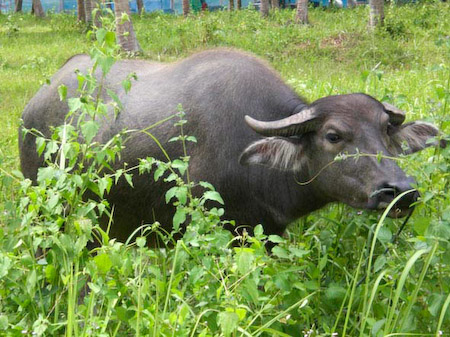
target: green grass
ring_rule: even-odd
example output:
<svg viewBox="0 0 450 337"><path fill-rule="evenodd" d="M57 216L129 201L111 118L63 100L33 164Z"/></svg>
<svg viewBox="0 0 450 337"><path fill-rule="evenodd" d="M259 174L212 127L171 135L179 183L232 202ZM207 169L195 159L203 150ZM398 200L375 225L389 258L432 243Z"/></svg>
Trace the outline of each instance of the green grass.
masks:
<svg viewBox="0 0 450 337"><path fill-rule="evenodd" d="M137 240L136 244L122 245L106 238L94 258L83 248L93 221L73 217L75 232L59 233L54 224L61 220L47 208L47 197L66 193L50 183L38 192L20 182L13 170L18 170L17 130L21 111L40 86L73 54L87 52L95 43L86 38L85 30L71 15L50 15L42 20L26 15L4 16L0 17L0 123L3 133L0 141L0 336L16 336L25 331L47 336L221 336L331 336L334 331L340 336L438 335L441 329L446 336L450 331L450 315L446 312L450 302L450 205L449 192L450 150L429 149L399 161L406 171L417 178L422 200L395 246L389 242L401 223L370 212L359 212L342 205L334 205L301 219L290 227L285 238L268 238L280 243L268 257L263 246L264 235L258 232L247 247L228 248L229 234L220 230L219 210L206 210L199 206L199 214L207 214L208 222L193 221L190 232L170 250L146 249L144 239ZM367 32L368 9L362 6L352 10L310 9L310 26L295 26L293 10L275 12L265 21L254 11L204 13L187 18L153 13L132 17L143 52L143 58L165 62L176 61L197 51L219 46L237 48L251 52L268 61L299 94L310 100L333 94L365 92L408 111L408 119L424 119L439 125L444 133L449 134L450 32L449 4L440 2L386 7L386 25L372 34ZM35 261L35 248L44 243L52 248L44 260ZM90 289L80 302L77 297L84 286ZM382 254L386 247L391 247L387 257ZM366 272L366 281L356 286Z"/></svg>

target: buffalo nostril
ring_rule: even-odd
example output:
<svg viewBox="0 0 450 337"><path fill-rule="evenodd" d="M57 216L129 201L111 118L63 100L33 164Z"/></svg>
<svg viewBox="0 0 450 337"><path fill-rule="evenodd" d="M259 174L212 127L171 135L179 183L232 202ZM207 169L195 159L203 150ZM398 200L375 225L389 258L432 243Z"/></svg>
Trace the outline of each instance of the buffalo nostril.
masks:
<svg viewBox="0 0 450 337"><path fill-rule="evenodd" d="M378 203L384 205L385 203L389 203L398 196L406 191L411 190L411 192L405 195L398 201L397 206L404 207L408 207L418 199L419 193L412 187L411 182L408 178L406 181L402 181L397 183L385 183L381 184L377 190L372 195L372 197L377 199Z"/></svg>

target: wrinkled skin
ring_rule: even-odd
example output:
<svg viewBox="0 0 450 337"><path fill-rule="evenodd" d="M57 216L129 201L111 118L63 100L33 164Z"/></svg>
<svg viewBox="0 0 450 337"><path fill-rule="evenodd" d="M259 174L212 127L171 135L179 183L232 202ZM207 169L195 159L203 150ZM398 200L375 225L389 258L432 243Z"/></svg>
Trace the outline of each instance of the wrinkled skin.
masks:
<svg viewBox="0 0 450 337"><path fill-rule="evenodd" d="M235 220L239 224L254 226L261 223L267 233L282 234L288 224L298 218L331 202L340 201L357 208L382 209L399 193L411 189L414 180L406 176L394 160L385 158L380 162L373 156L347 159L330 164L339 153L353 154L357 152L375 155L381 152L386 156L416 152L427 146L427 140L437 135L439 131L430 124L418 122L403 124L404 113L365 94L356 94L326 97L308 104L286 85L268 65L252 56L241 52L219 49L200 53L178 63L163 64L132 60L116 62L105 82L105 86L115 91L125 106L115 120L112 115L104 120L97 141L105 142L122 129L142 129L175 113L180 103L186 112L185 133L198 138L198 144L189 146L191 180L211 182L221 194L225 202L225 218ZM169 231L174 209L172 205L165 205L164 195L170 185L152 181L151 175L140 175L136 172L133 178L134 188L129 187L125 180L120 180L107 197L115 209L114 223L111 231L112 235L124 241L139 225L159 220ZM90 65L88 56L79 55L70 59L54 77L50 86L44 86L28 104L23 114L24 128L35 128L49 136L49 127L62 124L68 110L66 102L59 102L57 87L63 83L68 87L68 96L75 96L77 85L75 69L85 72ZM131 166L137 164L139 158L151 156L163 159L161 152L152 139L141 133L136 133L127 143L122 155L122 161L114 164L118 169L125 161ZM44 162L36 154L34 138L28 134L25 138L19 137L22 170L26 177L36 180L38 169ZM167 142L180 131L170 122L151 130L173 159L182 155L180 144ZM404 216L417 198L417 193L410 193L398 204L390 216ZM136 72L138 77L127 96L119 84L130 72ZM269 127L260 121L271 121ZM307 184L296 184L312 180Z"/></svg>

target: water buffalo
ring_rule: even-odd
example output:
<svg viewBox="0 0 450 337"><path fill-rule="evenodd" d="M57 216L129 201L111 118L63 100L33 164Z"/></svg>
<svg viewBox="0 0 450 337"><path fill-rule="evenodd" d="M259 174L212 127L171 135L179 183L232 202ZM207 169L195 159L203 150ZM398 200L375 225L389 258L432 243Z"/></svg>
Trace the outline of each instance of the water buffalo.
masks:
<svg viewBox="0 0 450 337"><path fill-rule="evenodd" d="M104 119L97 141L104 142L123 129L143 129L177 111L177 105L182 103L188 122L184 128L184 133L197 137L198 143L189 147L191 180L211 182L224 198L227 219L234 219L239 224L255 225L261 223L268 234L282 234L288 224L294 220L331 202L339 201L356 208L369 209L383 209L397 194L410 189L414 182L390 159L379 160L374 156L347 159L328 165L340 153L382 154L389 156L419 151L429 144L428 139L438 134L437 128L425 122L412 122L403 124L406 115L400 110L364 94L353 94L324 97L310 104L297 95L266 63L244 52L223 49L202 52L176 63L165 64L136 60L119 61L113 67L103 85L117 92L124 108L115 118L112 110L110 118ZM164 195L169 186L161 181L156 182L148 175L139 175L135 173L133 189L122 179L112 188L106 199L116 207L112 235L123 240L141 224L159 221L167 226L171 224L174 209L172 205L166 205ZM23 111L23 124L25 128L35 128L49 136L49 127L62 124L68 109L67 103L60 101L57 91L58 85L65 84L68 88L68 96L74 96L78 85L75 69L85 72L92 64L88 56L78 55L70 59L53 78L50 85L43 86ZM153 140L145 134L136 133L127 143L117 168L125 162L131 166L138 163L138 158L154 157L164 159L160 150ZM22 170L25 176L34 180L43 161L37 156L34 137L29 134L24 139L20 138L20 157ZM178 128L169 121L152 130L173 159L182 155L181 144L167 141L180 133ZM396 207L397 213L392 216L404 216L418 195L411 192ZM119 83L131 72L136 72L138 80L134 84L127 95ZM111 99L106 95L102 95L105 102Z"/></svg>

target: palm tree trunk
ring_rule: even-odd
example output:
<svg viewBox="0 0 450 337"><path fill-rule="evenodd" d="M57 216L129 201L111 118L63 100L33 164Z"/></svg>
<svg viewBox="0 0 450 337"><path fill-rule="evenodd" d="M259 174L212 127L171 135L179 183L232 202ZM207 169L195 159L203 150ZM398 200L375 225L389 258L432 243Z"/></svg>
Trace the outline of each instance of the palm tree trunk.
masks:
<svg viewBox="0 0 450 337"><path fill-rule="evenodd" d="M296 20L297 23L302 24L308 24L308 0L297 0Z"/></svg>
<svg viewBox="0 0 450 337"><path fill-rule="evenodd" d="M22 11L22 7L23 1L21 0L15 0L15 12L18 13L16 12L20 12Z"/></svg>
<svg viewBox="0 0 450 337"><path fill-rule="evenodd" d="M231 11L235 10L234 9L234 0L229 0L228 6L228 10Z"/></svg>
<svg viewBox="0 0 450 337"><path fill-rule="evenodd" d="M40 17L45 17L45 13L43 9L42 4L40 0L32 0L32 12L35 16Z"/></svg>
<svg viewBox="0 0 450 337"><path fill-rule="evenodd" d="M118 43L123 50L131 52L140 52L141 48L137 40L131 20L131 14L128 0L115 0L114 3L115 7L116 25L116 30ZM128 20L122 20L122 16L124 13L128 15Z"/></svg>
<svg viewBox="0 0 450 337"><path fill-rule="evenodd" d="M269 13L269 0L261 0L260 7L261 16L263 17L267 17Z"/></svg>
<svg viewBox="0 0 450 337"><path fill-rule="evenodd" d="M183 14L185 17L189 14L190 10L190 5L189 0L182 0L182 6Z"/></svg>
<svg viewBox="0 0 450 337"><path fill-rule="evenodd" d="M141 14L145 11L144 10L143 0L136 0L137 8L139 14Z"/></svg>
<svg viewBox="0 0 450 337"><path fill-rule="evenodd" d="M82 22L86 22L86 16L84 0L77 0L77 20Z"/></svg>
<svg viewBox="0 0 450 337"><path fill-rule="evenodd" d="M242 0L237 0L236 2L236 6L237 10L241 10L242 6Z"/></svg>
<svg viewBox="0 0 450 337"><path fill-rule="evenodd" d="M370 7L369 26L370 29L374 29L375 27L379 25L383 25L384 21L384 4L383 0L370 0L369 3Z"/></svg>

